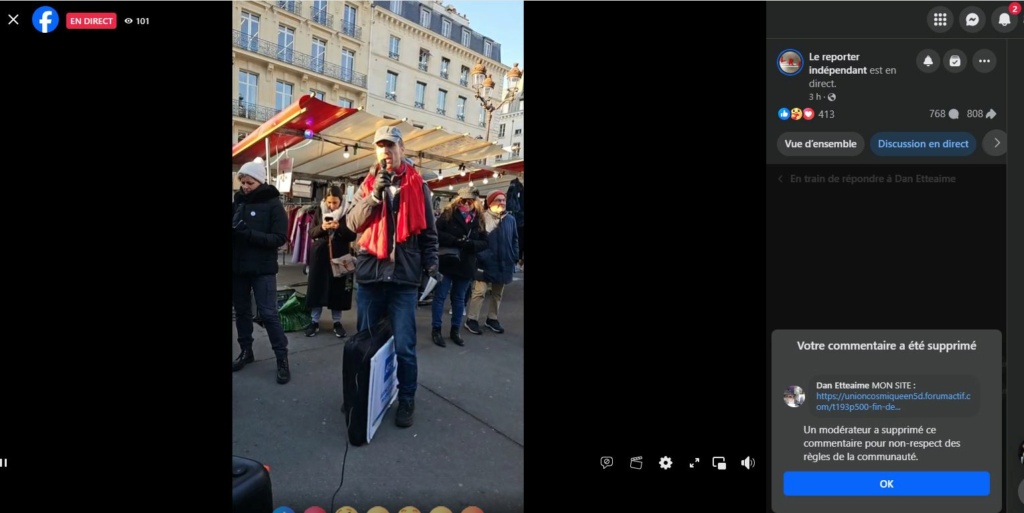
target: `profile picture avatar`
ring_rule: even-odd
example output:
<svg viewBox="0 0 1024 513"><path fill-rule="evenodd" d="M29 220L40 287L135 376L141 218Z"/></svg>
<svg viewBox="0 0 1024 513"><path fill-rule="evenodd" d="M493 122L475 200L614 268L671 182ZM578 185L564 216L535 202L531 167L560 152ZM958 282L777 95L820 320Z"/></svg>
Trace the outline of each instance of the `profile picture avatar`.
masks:
<svg viewBox="0 0 1024 513"><path fill-rule="evenodd" d="M783 399L787 406L794 408L801 406L805 400L805 395L803 389L799 386L789 386L784 393Z"/></svg>
<svg viewBox="0 0 1024 513"><path fill-rule="evenodd" d="M798 50L792 49L785 49L779 55L777 61L777 66L781 73L787 76L793 76L799 74L802 70L804 66L804 59L802 55Z"/></svg>

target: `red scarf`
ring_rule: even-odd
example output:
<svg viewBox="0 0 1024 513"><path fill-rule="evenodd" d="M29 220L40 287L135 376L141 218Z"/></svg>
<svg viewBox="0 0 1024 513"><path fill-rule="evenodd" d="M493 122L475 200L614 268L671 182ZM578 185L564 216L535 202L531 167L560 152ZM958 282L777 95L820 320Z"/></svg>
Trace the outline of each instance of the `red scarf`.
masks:
<svg viewBox="0 0 1024 513"><path fill-rule="evenodd" d="M423 190L424 181L414 167L402 161L402 166L396 176L400 189L397 222L397 230L396 244L401 244L426 228L425 201ZM387 251L389 238L386 213L389 207L385 199L382 206L374 215L368 228L364 231L360 240L360 246L379 259L389 258ZM366 178L361 187L366 196L371 195L378 170L376 167Z"/></svg>

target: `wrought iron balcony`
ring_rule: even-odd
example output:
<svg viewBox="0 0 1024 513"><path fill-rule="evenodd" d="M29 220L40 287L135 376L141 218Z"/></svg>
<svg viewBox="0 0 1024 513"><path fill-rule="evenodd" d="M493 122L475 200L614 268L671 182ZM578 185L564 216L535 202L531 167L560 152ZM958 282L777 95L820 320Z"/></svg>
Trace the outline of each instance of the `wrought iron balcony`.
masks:
<svg viewBox="0 0 1024 513"><path fill-rule="evenodd" d="M441 115L445 115L445 109L441 108L437 108L437 113Z"/></svg>
<svg viewBox="0 0 1024 513"><path fill-rule="evenodd" d="M356 39L361 40L361 28L354 23L350 21L342 21L341 26L341 32L345 35Z"/></svg>
<svg viewBox="0 0 1024 513"><path fill-rule="evenodd" d="M428 71L428 64L424 62L420 62L419 65L419 70L422 71Z"/></svg>
<svg viewBox="0 0 1024 513"><path fill-rule="evenodd" d="M396 93L392 92L386 92L385 95L385 99L393 101L397 101L397 97Z"/></svg>
<svg viewBox="0 0 1024 513"><path fill-rule="evenodd" d="M249 102L245 102L237 100L233 100L233 108L232 112L234 116L242 117L260 123L267 121L279 112L279 110Z"/></svg>
<svg viewBox="0 0 1024 513"><path fill-rule="evenodd" d="M461 78L459 83L462 86L468 87L468 79L466 78Z"/></svg>
<svg viewBox="0 0 1024 513"><path fill-rule="evenodd" d="M441 71L440 76L440 77L447 80L449 75L447 71Z"/></svg>
<svg viewBox="0 0 1024 513"><path fill-rule="evenodd" d="M389 50L389 58L396 60L400 59L399 58L399 53L395 52L390 52Z"/></svg>
<svg viewBox="0 0 1024 513"><path fill-rule="evenodd" d="M311 16L310 18L315 22L333 29L333 21L334 19L333 14L328 14L326 6L321 9L317 9L315 4L310 7Z"/></svg>
<svg viewBox="0 0 1024 513"><path fill-rule="evenodd" d="M465 116L462 114L460 114L456 116L459 121L465 121Z"/></svg>
<svg viewBox="0 0 1024 513"><path fill-rule="evenodd" d="M479 123L480 127L486 127L486 123L483 121L482 121Z"/></svg>
<svg viewBox="0 0 1024 513"><path fill-rule="evenodd" d="M289 0L278 0L276 3L277 7L285 10L294 14L300 15L301 11L301 1Z"/></svg>
<svg viewBox="0 0 1024 513"><path fill-rule="evenodd" d="M414 105L415 108L424 109L425 109L425 103L423 102L415 102Z"/></svg>
<svg viewBox="0 0 1024 513"><path fill-rule="evenodd" d="M233 31L233 42L234 46L311 71L325 75L356 86L365 88L367 83L366 75L336 64L328 62L321 58L295 51L290 47L285 47L245 34L240 31Z"/></svg>

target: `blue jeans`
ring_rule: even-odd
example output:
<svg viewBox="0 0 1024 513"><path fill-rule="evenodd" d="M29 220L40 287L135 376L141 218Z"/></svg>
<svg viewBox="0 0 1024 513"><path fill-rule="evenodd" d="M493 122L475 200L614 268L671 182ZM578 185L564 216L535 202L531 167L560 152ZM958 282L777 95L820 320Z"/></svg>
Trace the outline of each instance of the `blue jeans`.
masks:
<svg viewBox="0 0 1024 513"><path fill-rule="evenodd" d="M278 313L276 275L267 275L233 275L232 282L232 300L235 311L236 324L239 346L243 349L251 349L253 342L253 316L251 302L254 297L259 315L268 334L275 356L282 357L287 356L288 339L283 329Z"/></svg>
<svg viewBox="0 0 1024 513"><path fill-rule="evenodd" d="M413 399L417 388L416 327L417 286L380 283L359 284L357 288L357 307L358 311L357 330L362 331L374 325L385 315L391 320L392 331L394 335L397 358L398 395L400 399Z"/></svg>
<svg viewBox="0 0 1024 513"><path fill-rule="evenodd" d="M444 304L450 293L452 311L451 328L458 328L462 326L463 317L465 312L467 293L472 282L470 279L455 278L445 275L434 291L432 306L432 328L441 330Z"/></svg>
<svg viewBox="0 0 1024 513"><path fill-rule="evenodd" d="M319 324L322 314L323 307L311 308L311 319L313 324ZM331 310L333 322L341 322L342 314L342 310Z"/></svg>

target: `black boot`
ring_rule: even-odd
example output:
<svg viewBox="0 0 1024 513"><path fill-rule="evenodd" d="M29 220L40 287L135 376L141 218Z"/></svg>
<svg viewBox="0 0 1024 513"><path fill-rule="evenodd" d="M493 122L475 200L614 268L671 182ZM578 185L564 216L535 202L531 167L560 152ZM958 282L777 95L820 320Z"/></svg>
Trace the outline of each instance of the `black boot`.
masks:
<svg viewBox="0 0 1024 513"><path fill-rule="evenodd" d="M444 339L441 334L441 328L432 328L431 333L431 339L437 346L442 347L446 347L446 343Z"/></svg>
<svg viewBox="0 0 1024 513"><path fill-rule="evenodd" d="M287 356L277 356L277 383L281 384L285 384L289 382L291 377L289 367L288 360Z"/></svg>
<svg viewBox="0 0 1024 513"><path fill-rule="evenodd" d="M461 337L459 333L460 329L458 326L453 326L450 331L450 338L456 345L460 346L464 346L465 342Z"/></svg>
<svg viewBox="0 0 1024 513"><path fill-rule="evenodd" d="M232 370L234 372L243 369L245 365L254 362L254 356L250 347L246 349L242 349L238 357L233 361Z"/></svg>
<svg viewBox="0 0 1024 513"><path fill-rule="evenodd" d="M396 426L406 428L413 425L415 408L413 399L405 399L399 398L399 404L395 419Z"/></svg>

